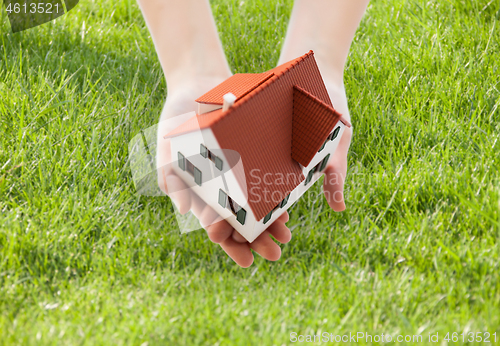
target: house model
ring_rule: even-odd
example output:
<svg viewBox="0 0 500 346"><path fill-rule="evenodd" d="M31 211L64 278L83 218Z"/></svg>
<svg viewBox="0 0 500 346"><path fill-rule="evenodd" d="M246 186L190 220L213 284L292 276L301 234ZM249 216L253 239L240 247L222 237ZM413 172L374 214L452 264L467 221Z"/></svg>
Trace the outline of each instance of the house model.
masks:
<svg viewBox="0 0 500 346"><path fill-rule="evenodd" d="M264 73L254 74L236 74L197 99L198 111L187 121L169 133L161 136L171 141L172 157L178 160L172 165L175 171L192 190L240 233L249 242L253 241L310 188L322 174L337 147L345 127L351 125L333 107L312 52L307 54Z"/></svg>

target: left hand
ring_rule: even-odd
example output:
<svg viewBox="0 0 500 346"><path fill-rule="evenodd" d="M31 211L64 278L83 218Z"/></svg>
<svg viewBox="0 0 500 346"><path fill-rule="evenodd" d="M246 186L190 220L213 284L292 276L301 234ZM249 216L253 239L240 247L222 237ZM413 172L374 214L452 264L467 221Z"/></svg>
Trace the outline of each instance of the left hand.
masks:
<svg viewBox="0 0 500 346"><path fill-rule="evenodd" d="M271 237L282 243L288 243L291 238L291 233L285 224L289 219L288 212L281 216L256 239L252 243L248 243L231 225L224 220L208 205L202 199L192 192L184 182L170 167L170 140L164 140L161 134L168 133L169 129L160 129L157 146L158 166L164 168L158 170L158 181L160 189L168 195L176 205L180 213L184 214L191 210L206 230L209 237L214 243L218 243L227 254L241 267L249 267L253 262L254 258L252 249L266 259L272 261L278 260L282 254L279 246ZM176 115L196 110L196 104L192 101L219 83L214 82L198 90L202 83L194 83L195 87L191 86L183 88L181 93L169 94L160 121L160 128L162 121Z"/></svg>

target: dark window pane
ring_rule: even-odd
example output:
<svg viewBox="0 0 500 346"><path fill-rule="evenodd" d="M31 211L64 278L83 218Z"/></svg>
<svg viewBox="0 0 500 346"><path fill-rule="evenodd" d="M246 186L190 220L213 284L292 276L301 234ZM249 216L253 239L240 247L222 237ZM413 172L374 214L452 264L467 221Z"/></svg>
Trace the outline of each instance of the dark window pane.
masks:
<svg viewBox="0 0 500 346"><path fill-rule="evenodd" d="M337 138L338 135L340 131L340 126L336 128L332 134L331 139L332 141Z"/></svg>
<svg viewBox="0 0 500 346"><path fill-rule="evenodd" d="M237 217L236 217L238 222L243 225L245 224L246 215L246 211L245 210L241 208L237 213Z"/></svg>
<svg viewBox="0 0 500 346"><path fill-rule="evenodd" d="M179 151L178 153L178 163L180 168L184 171L186 170L185 163L185 158Z"/></svg>
<svg viewBox="0 0 500 346"><path fill-rule="evenodd" d="M318 151L319 152L321 152L324 148L325 147L328 140L328 137L327 139L322 145Z"/></svg>
<svg viewBox="0 0 500 346"><path fill-rule="evenodd" d="M218 170L222 171L223 167L223 162L220 158L216 156L215 159L215 165Z"/></svg>
<svg viewBox="0 0 500 346"><path fill-rule="evenodd" d="M307 177L305 181L305 185L306 185L312 180L315 170L315 168L314 168L310 170Z"/></svg>
<svg viewBox="0 0 500 346"><path fill-rule="evenodd" d="M206 147L202 144L200 144L200 154L205 158L207 158L208 154L208 151Z"/></svg>
<svg viewBox="0 0 500 346"><path fill-rule="evenodd" d="M200 186L202 185L202 172L196 167L194 167L194 178L196 183Z"/></svg>
<svg viewBox="0 0 500 346"><path fill-rule="evenodd" d="M238 204L230 197L228 196L229 209L233 212L232 213L236 215L238 211L240 208Z"/></svg>
<svg viewBox="0 0 500 346"><path fill-rule="evenodd" d="M186 165L186 171L192 175L193 177L195 173L195 166L187 159L185 159Z"/></svg>
<svg viewBox="0 0 500 346"><path fill-rule="evenodd" d="M267 214L264 218L263 223L265 224L271 219L272 215L273 212L271 210L271 212Z"/></svg>
<svg viewBox="0 0 500 346"><path fill-rule="evenodd" d="M330 154L329 154L322 160L321 164L320 169L320 171L323 171L325 169L330 157Z"/></svg>
<svg viewBox="0 0 500 346"><path fill-rule="evenodd" d="M283 200L280 205L281 208L283 208L287 203L289 199L290 195L289 193Z"/></svg>
<svg viewBox="0 0 500 346"><path fill-rule="evenodd" d="M224 209L226 207L227 201L227 194L223 191L220 188L219 193L218 201L219 203Z"/></svg>

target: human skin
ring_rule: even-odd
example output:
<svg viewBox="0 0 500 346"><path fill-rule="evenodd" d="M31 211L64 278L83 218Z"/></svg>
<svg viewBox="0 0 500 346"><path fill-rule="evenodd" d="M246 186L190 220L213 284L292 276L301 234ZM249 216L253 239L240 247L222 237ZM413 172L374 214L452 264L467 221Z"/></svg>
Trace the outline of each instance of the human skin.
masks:
<svg viewBox="0 0 500 346"><path fill-rule="evenodd" d="M344 84L344 70L350 47L359 24L370 0L295 0L293 10L289 24L287 33L278 64L281 64L293 59L310 50L314 51L316 60L334 108L349 121L351 121ZM354 128L346 128L334 154L331 158L325 171L325 176L323 186L325 196L331 208L338 212L346 209L343 192L347 169L347 156Z"/></svg>
<svg viewBox="0 0 500 346"><path fill-rule="evenodd" d="M158 179L160 188L169 195L182 214L191 210L206 230L210 239L221 246L226 253L240 266L247 267L253 263L252 249L266 259L274 261L280 258L281 250L271 237L282 243L290 241L291 233L285 224L288 220L288 212L281 216L262 234L250 244L212 209L190 190L178 176L169 168L170 158L170 143L162 138L169 131L167 119L196 110L197 106L194 100L231 76L230 70L218 35L208 0L137 0L151 34L167 82L168 94L159 122L157 155ZM366 8L367 0L342 1L338 0L296 0L279 64L293 59L313 49L332 101L337 110L349 118L347 103L343 83L343 71L348 52L357 27ZM344 210L343 188L347 167L347 156L352 130L346 129L338 147L327 168L324 189L329 205L336 211ZM332 17L340 22L333 24Z"/></svg>
<svg viewBox="0 0 500 346"><path fill-rule="evenodd" d="M254 261L253 250L268 260L275 261L281 257L281 249L270 236L283 244L291 240L291 233L285 224L288 220L287 212L275 221L266 231L250 244L225 221L220 218L217 214L186 186L182 180L169 168L170 158L170 143L162 137L169 132L167 119L196 110L197 106L194 100L222 82L232 75L225 57L208 1L204 0L137 0L151 34L167 82L168 96L160 118L158 135L157 162L160 188L169 195L182 214L191 210L206 230L210 239L221 246L226 253L240 266L248 268Z"/></svg>

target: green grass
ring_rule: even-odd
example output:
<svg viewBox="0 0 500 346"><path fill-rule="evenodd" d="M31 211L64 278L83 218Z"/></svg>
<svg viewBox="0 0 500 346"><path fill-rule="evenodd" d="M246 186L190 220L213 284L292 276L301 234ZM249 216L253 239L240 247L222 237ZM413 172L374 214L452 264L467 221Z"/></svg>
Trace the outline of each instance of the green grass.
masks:
<svg viewBox="0 0 500 346"><path fill-rule="evenodd" d="M500 154L500 1L483 0L447 0L429 2L418 0L372 1L356 37L347 66L346 83L355 135L351 149L346 195L348 210L339 215L329 210L317 184L291 211L292 242L284 246L282 260L274 264L258 258L250 269L240 269L201 232L182 235L176 229L171 204L166 198L136 197L127 160L128 142L137 132L156 123L166 95L166 85L149 34L135 0L97 1L83 0L73 11L58 20L24 32L12 34L4 11L0 28L0 345L52 344L153 345L281 345L290 343L290 334L367 332L373 334L419 334L440 333L440 343L447 332L496 332L500 340ZM212 6L233 72L262 72L276 65L293 1L247 1L213 0Z"/></svg>

